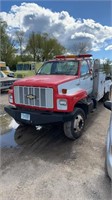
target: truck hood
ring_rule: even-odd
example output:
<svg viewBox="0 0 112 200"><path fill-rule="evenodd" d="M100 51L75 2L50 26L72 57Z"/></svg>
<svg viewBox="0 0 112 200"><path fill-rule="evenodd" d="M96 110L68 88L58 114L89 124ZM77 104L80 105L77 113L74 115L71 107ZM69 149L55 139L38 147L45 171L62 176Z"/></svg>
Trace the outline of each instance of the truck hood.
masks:
<svg viewBox="0 0 112 200"><path fill-rule="evenodd" d="M24 78L19 80L14 83L14 86L27 86L40 87L38 86L43 87L51 87L56 86L63 83L79 78L78 77L78 76L61 75L35 75L37 76L33 76L29 78L30 77Z"/></svg>

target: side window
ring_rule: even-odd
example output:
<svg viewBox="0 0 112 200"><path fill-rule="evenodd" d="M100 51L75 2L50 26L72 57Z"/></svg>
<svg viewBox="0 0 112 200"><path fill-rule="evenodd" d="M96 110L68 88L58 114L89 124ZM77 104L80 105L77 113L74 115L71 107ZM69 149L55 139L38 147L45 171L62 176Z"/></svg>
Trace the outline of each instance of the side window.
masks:
<svg viewBox="0 0 112 200"><path fill-rule="evenodd" d="M0 71L0 79L1 77L2 79L3 75Z"/></svg>
<svg viewBox="0 0 112 200"><path fill-rule="evenodd" d="M81 76L85 76L85 75L89 74L89 70L88 66L87 61L81 61L81 66L80 70Z"/></svg>

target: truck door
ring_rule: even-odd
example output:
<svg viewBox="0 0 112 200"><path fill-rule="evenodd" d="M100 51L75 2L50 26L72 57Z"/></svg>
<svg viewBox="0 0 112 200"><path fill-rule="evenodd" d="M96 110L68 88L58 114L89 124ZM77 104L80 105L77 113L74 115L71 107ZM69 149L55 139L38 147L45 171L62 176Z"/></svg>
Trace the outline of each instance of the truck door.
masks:
<svg viewBox="0 0 112 200"><path fill-rule="evenodd" d="M86 90L89 95L92 91L93 89L93 81L92 74L90 74L90 71L88 63L86 60L84 60L80 62L80 86L81 88Z"/></svg>

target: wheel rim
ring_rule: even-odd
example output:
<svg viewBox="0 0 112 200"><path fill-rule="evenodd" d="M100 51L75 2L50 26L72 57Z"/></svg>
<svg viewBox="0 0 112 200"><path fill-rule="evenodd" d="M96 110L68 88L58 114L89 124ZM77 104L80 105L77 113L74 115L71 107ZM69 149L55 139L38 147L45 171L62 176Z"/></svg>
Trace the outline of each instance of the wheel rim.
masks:
<svg viewBox="0 0 112 200"><path fill-rule="evenodd" d="M84 124L84 120L82 116L81 115L77 115L75 119L74 118L74 123L73 128L75 133L80 132L81 132L82 128L83 130Z"/></svg>

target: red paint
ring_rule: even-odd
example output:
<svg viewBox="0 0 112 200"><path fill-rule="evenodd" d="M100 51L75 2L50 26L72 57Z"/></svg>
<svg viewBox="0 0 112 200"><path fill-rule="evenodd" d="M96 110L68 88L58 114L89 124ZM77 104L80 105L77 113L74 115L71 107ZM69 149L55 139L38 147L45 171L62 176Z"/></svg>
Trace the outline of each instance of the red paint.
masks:
<svg viewBox="0 0 112 200"><path fill-rule="evenodd" d="M60 75L38 75L28 78L24 78L19 80L15 82L14 81L14 86L25 86L40 87L54 87L60 84L64 83L68 81L74 80L78 78L78 76L74 76Z"/></svg>
<svg viewBox="0 0 112 200"><path fill-rule="evenodd" d="M65 94L58 94L58 85L80 78L80 66L81 62L80 61L83 60L82 57L89 57L92 55L80 55L73 59L78 60L79 62L78 70L78 74L77 76L69 75L38 75L31 77L26 78L18 80L19 81L14 82L13 86L17 86L40 87L44 87L49 88L49 87L53 88L53 95L54 108L52 109L36 107L15 104L15 101L13 104L13 105L24 108L29 109L27 108L34 110L46 110L54 112L72 112L73 111L76 104L78 102L81 100L86 98L87 96L87 92L84 90L79 90L79 91L74 93L74 94L69 95ZM58 110L57 107L57 99L66 99L68 103L68 108L66 111L64 110ZM12 94L13 96L13 101L14 101L14 97L13 90L12 88L10 91L9 89L9 94ZM66 60L74 60L71 58L67 57ZM58 58L62 59L64 57L62 56L58 56ZM56 61L56 59L53 60Z"/></svg>
<svg viewBox="0 0 112 200"><path fill-rule="evenodd" d="M87 94L85 90L81 90L77 92L76 92L72 95L66 95L62 94L60 95L59 96L58 91L55 87L54 90L54 95L53 99L54 103L54 108L52 109L44 108L33 106L34 107L25 105L17 104L15 103L14 100L13 90L9 90L9 94L12 94L13 96L13 103L14 101L13 105L20 107L27 108L34 110L44 110L48 111L47 110L56 112L72 112L74 109L76 103L83 99L87 97ZM68 109L65 111L66 110L61 110L57 109L57 99L67 99L68 105Z"/></svg>

